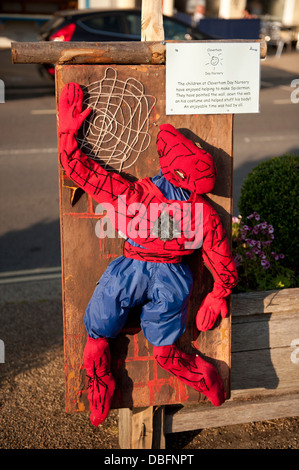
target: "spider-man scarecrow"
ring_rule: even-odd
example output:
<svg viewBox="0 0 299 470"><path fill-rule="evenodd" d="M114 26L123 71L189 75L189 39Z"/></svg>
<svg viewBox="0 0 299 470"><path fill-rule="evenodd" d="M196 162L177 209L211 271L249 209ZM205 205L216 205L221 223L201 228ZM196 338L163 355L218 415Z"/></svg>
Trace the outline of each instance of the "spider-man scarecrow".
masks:
<svg viewBox="0 0 299 470"><path fill-rule="evenodd" d="M110 370L109 338L115 338L125 326L130 309L137 306L141 308L140 323L145 337L153 346L153 354L159 365L177 377L181 381L204 395L217 407L225 401L224 385L215 367L196 354L187 354L179 350L175 343L185 330L188 305L192 289L192 272L182 258L201 247L204 265L211 271L214 279L213 289L205 298L199 308L196 318L196 325L199 331L205 331L213 327L219 314L223 319L227 314L227 298L237 281L237 274L223 227L216 212L201 195L212 191L215 182L216 172L212 157L168 124L161 125L157 138L157 146L161 169L157 176L133 182L128 181L116 172L106 170L96 161L87 157L78 147L76 135L91 109L82 110L83 94L81 87L75 83L68 83L62 90L59 102L59 153L66 175L103 206L108 203L117 212L114 229L125 234L124 254L111 262L98 283L86 309L84 321L87 332L87 341L84 351L84 364L89 380L90 420L96 427L107 418L115 388L115 381ZM161 217L153 220L151 209L159 207L159 216L171 208L173 232L167 237L162 236Z"/></svg>

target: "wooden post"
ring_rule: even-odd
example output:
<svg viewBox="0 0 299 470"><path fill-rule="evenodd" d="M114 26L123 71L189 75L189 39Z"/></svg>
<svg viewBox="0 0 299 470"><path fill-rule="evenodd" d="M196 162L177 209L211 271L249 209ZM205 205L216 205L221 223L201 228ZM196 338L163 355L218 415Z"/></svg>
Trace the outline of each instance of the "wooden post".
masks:
<svg viewBox="0 0 299 470"><path fill-rule="evenodd" d="M162 0L143 0L142 3L141 29L141 41L163 41L164 39L163 19L162 8Z"/></svg>
<svg viewBox="0 0 299 470"><path fill-rule="evenodd" d="M149 407L132 409L124 408L119 410L119 444L121 449L151 449L153 440L153 406Z"/></svg>
<svg viewBox="0 0 299 470"><path fill-rule="evenodd" d="M132 409L128 408L123 408L119 410L119 440L120 448L125 449L165 449L165 406L159 406L157 407L152 406L148 407Z"/></svg>

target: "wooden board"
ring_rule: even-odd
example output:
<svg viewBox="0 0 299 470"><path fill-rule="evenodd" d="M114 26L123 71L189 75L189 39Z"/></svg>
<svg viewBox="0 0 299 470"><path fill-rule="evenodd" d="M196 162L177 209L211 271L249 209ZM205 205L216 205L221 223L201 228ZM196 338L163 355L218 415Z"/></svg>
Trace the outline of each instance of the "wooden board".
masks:
<svg viewBox="0 0 299 470"><path fill-rule="evenodd" d="M299 387L299 302L299 288L285 289L280 291L256 292L234 295L233 300L232 333L232 386L234 397L245 396L252 396L273 394L277 395L297 392Z"/></svg>
<svg viewBox="0 0 299 470"><path fill-rule="evenodd" d="M73 207L70 201L71 190L67 187L72 184L59 168L62 260L64 328L66 400L66 412L89 411L87 396L87 382L82 360L86 336L83 320L85 309L97 282L110 262L122 253L122 239L116 238L99 239L95 234L95 227L99 216L95 212L97 204L87 194L83 194ZM199 143L213 155L219 173L213 194L206 196L217 210L230 238L232 199L232 179L233 115L179 116L165 116L165 65L109 65L116 71L118 80L127 80L130 76L143 84L146 95L154 96L157 100L149 119L150 145L133 166L126 171L127 177L139 179L157 174L159 170L159 162L155 143L159 125L168 121L188 137ZM152 355L152 347L145 339L139 325L138 312L133 312L132 317L118 338L111 342L113 373L116 379L116 390L112 405L113 408L142 407L157 405L203 401L203 397L158 367ZM181 348L188 352L195 347L217 366L225 382L227 397L230 393L230 318L225 319L213 330L199 335L194 326L194 317L201 301L212 285L211 276L202 264L199 250L190 260L195 279L195 288L190 304L187 330L179 342ZM106 72L108 65L62 65L56 67L56 88L57 100L64 84L72 81L84 86L102 79Z"/></svg>
<svg viewBox="0 0 299 470"><path fill-rule="evenodd" d="M179 413L166 415L165 420L165 434L169 433L190 431L216 427L229 426L260 421L298 416L299 414L299 393L292 395L284 395L272 397L266 397L263 399L257 398L252 400L234 401L224 403L220 409L211 408L206 406L188 407L182 409Z"/></svg>

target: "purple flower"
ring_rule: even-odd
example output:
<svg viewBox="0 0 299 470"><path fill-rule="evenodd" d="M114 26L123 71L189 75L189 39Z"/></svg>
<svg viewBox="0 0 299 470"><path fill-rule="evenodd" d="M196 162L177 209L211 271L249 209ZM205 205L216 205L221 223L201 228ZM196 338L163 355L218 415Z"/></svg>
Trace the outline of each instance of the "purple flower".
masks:
<svg viewBox="0 0 299 470"><path fill-rule="evenodd" d="M265 221L261 223L260 226L262 229L266 229L267 227L267 222Z"/></svg>
<svg viewBox="0 0 299 470"><path fill-rule="evenodd" d="M251 215L247 216L247 219L250 219L254 217L254 214L249 214Z"/></svg>
<svg viewBox="0 0 299 470"><path fill-rule="evenodd" d="M243 257L239 254L237 254L234 258L235 263L236 267L240 266L241 262L243 261Z"/></svg>
<svg viewBox="0 0 299 470"><path fill-rule="evenodd" d="M284 259L285 257L285 255L283 254L281 254L279 255L280 259Z"/></svg>
<svg viewBox="0 0 299 470"><path fill-rule="evenodd" d="M255 220L259 221L260 219L260 215L255 212L254 211Z"/></svg>
<svg viewBox="0 0 299 470"><path fill-rule="evenodd" d="M253 228L252 232L255 234L257 234L259 231L259 225L257 225Z"/></svg>
<svg viewBox="0 0 299 470"><path fill-rule="evenodd" d="M274 229L272 225L268 225L268 233L273 233L274 231Z"/></svg>
<svg viewBox="0 0 299 470"><path fill-rule="evenodd" d="M264 259L262 259L261 264L261 265L263 268L264 269L268 269L270 266L270 264L268 260Z"/></svg>

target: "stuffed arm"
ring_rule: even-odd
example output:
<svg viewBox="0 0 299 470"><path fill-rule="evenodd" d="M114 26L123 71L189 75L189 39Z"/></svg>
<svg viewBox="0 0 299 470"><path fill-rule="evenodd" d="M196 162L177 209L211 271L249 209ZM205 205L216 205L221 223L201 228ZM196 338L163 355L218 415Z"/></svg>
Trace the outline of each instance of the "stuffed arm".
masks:
<svg viewBox="0 0 299 470"><path fill-rule="evenodd" d="M196 318L196 325L199 331L206 331L213 327L219 315L223 318L227 317L228 310L226 297L231 294L232 288L237 284L238 278L236 267L233 259L224 228L218 215L213 209L208 206L205 211L203 231L203 244L202 248L203 260L205 265L213 275L214 281L213 289L204 299L198 311Z"/></svg>
<svg viewBox="0 0 299 470"><path fill-rule="evenodd" d="M58 126L59 152L60 160L67 176L71 178L75 183L94 198L97 202L107 202L111 203L115 202L118 196L134 192L132 184L113 171L107 171L96 161L87 157L78 147L76 138L79 130L83 122L92 111L88 108L82 111L83 103L83 92L79 84L75 83L69 83L64 86L61 92L59 100L59 122Z"/></svg>

